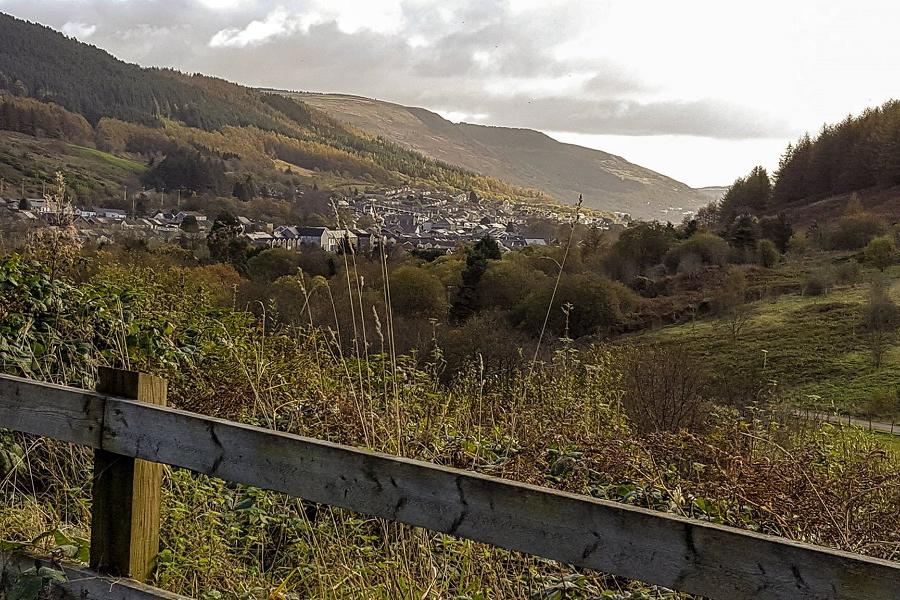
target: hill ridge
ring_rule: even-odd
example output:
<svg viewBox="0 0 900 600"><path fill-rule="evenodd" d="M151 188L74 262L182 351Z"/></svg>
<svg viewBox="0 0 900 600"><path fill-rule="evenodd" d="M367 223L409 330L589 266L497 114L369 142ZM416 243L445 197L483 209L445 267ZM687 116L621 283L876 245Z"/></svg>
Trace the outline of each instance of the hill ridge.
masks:
<svg viewBox="0 0 900 600"><path fill-rule="evenodd" d="M559 200L570 203L583 193L587 205L601 210L630 212L635 217L679 221L683 211L693 211L709 202L709 195L674 179L630 162L618 155L556 140L552 136L534 129L451 121L430 109L352 94L271 90L303 101L321 110L334 119L374 135L385 137L430 157L519 185L542 190Z"/></svg>

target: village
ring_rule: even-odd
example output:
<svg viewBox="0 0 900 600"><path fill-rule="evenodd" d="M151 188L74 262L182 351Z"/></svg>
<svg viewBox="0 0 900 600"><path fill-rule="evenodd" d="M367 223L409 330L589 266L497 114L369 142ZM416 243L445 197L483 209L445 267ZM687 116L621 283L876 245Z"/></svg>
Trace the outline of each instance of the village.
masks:
<svg viewBox="0 0 900 600"><path fill-rule="evenodd" d="M361 252L369 251L379 243L399 246L409 250L427 250L450 252L461 245L489 236L505 250L556 243L559 225L572 223L574 208L550 204L519 204L489 200L464 193L452 195L443 191L400 188L332 195L330 202L335 216L331 224L284 223L256 220L243 215L235 215L244 238L253 248L278 247L299 251L303 245L317 246L328 252L338 252L350 247ZM141 191L131 201L131 209L77 205L58 205L49 195L42 198L0 198L0 224L7 234L63 224L74 227L78 239L84 243L100 246L138 239L150 245L178 243L205 238L218 215L175 207L167 209L145 209L147 199L157 192ZM582 211L578 216L578 223L604 230L624 227L631 219L627 213L602 214Z"/></svg>

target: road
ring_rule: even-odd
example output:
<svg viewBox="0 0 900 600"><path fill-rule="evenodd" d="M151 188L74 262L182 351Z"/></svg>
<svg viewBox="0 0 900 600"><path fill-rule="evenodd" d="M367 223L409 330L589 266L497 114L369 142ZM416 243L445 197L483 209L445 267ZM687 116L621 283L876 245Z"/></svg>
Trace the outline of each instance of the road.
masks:
<svg viewBox="0 0 900 600"><path fill-rule="evenodd" d="M799 409L795 412L800 416L807 416L811 418L841 425L853 425L861 428L891 435L900 436L900 423L893 424L888 422L870 421L871 420L852 417L802 409Z"/></svg>

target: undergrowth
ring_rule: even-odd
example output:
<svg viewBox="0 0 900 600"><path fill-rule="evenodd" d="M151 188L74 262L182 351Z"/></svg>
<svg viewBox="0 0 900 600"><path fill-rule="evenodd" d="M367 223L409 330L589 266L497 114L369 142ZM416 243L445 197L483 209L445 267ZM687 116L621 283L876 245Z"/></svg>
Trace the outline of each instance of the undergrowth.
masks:
<svg viewBox="0 0 900 600"><path fill-rule="evenodd" d="M91 387L100 364L149 371L169 379L169 405L222 417L705 520L892 559L900 555L900 478L897 454L863 432L794 420L764 404L729 407L707 403L703 427L690 431L637 431L622 406L626 391L618 346L575 349L563 339L545 361L523 361L517 371L500 373L476 357L456 373L447 375L441 346L435 341L414 356L394 353L390 313L378 315L376 330L354 332L369 344L346 347L326 324L287 325L267 306L259 318L215 300L215 285L198 269L129 269L113 264L95 264L83 284L52 280L41 267L18 256L0 261L0 297L19 301L2 305L0 370L38 379ZM308 502L167 468L164 489L161 551L154 584L200 598L432 598L485 599L676 598L672 592ZM89 529L90 455L85 450L27 436L4 434L0 446L0 529L8 543L83 559ZM298 279L299 306L314 283Z"/></svg>

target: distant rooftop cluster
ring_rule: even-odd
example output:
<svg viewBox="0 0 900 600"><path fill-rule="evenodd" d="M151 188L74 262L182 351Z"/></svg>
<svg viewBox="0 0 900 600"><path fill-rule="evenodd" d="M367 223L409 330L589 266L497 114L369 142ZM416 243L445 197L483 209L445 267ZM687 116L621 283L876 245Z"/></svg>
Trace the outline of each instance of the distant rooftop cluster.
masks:
<svg viewBox="0 0 900 600"><path fill-rule="evenodd" d="M254 247L279 247L298 251L305 245L317 246L329 252L337 252L350 246L359 251L368 251L380 243L400 246L409 249L426 249L450 252L461 245L489 236L507 250L536 245L546 245L556 242L551 236L529 234L527 224L535 219L563 223L570 222L574 216L572 207L519 204L481 199L469 194L452 195L445 192L400 187L367 192L332 196L337 225L324 226L305 223L281 224L257 220L244 215L237 217L243 237ZM104 244L127 238L140 238L168 243L186 237L205 237L217 215L181 208L133 210L111 207L73 206L58 207L47 198L0 198L3 219L20 222L30 227L53 226L63 221L74 226L83 241ZM626 214L599 216L590 213L579 215L579 222L603 229L620 227L631 218Z"/></svg>

